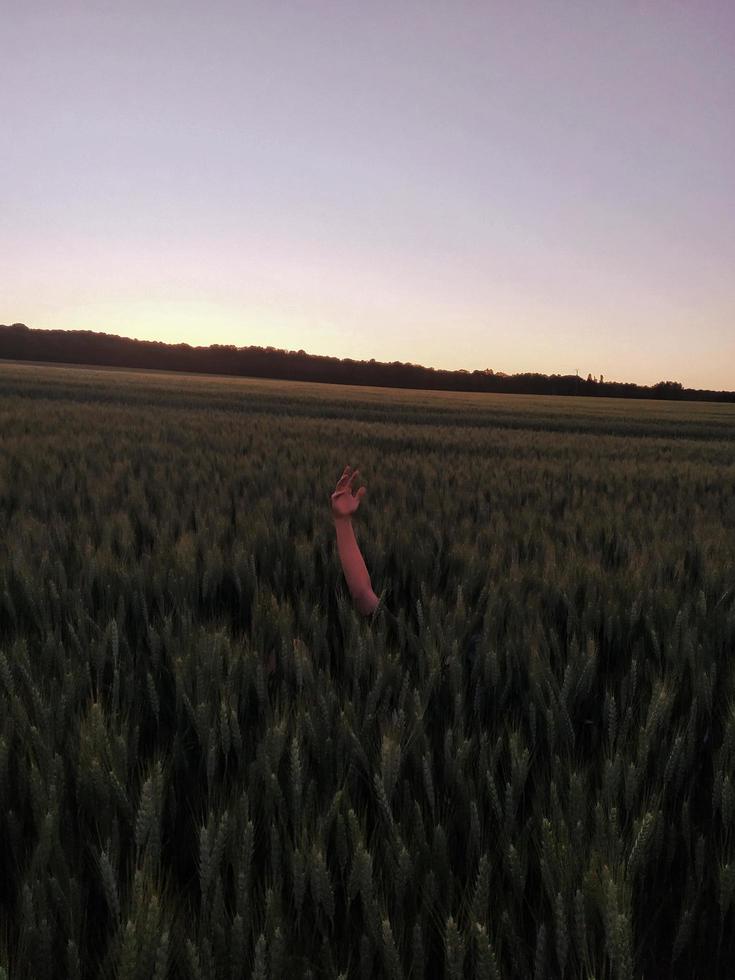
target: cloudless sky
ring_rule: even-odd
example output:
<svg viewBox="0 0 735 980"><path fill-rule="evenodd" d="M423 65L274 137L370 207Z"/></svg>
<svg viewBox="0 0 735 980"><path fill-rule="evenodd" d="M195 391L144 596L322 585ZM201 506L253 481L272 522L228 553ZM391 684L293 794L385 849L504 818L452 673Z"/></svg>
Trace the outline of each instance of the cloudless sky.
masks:
<svg viewBox="0 0 735 980"><path fill-rule="evenodd" d="M735 388L735 3L615 0L302 2L211 0L0 0L0 243L0 322L26 322L30 327L87 329L172 342L264 345L346 357L409 361L437 367L575 373L650 384L668 378L694 387Z"/></svg>

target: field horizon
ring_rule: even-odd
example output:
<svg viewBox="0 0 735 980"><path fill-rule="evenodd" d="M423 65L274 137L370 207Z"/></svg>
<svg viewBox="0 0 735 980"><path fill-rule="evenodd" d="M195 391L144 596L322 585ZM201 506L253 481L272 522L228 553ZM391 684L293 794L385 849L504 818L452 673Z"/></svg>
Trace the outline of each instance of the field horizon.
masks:
<svg viewBox="0 0 735 980"><path fill-rule="evenodd" d="M9 326L0 324L0 359L17 362L158 370L226 377L251 377L412 390L462 391L511 394L541 394L557 396L612 397L624 399L735 402L735 391L699 389L683 386L680 381L664 380L648 384L628 382L576 373L543 373L528 370L512 374L487 368L448 370L407 362L342 358L268 346L203 345L196 346L138 339L95 331L31 329L21 322Z"/></svg>

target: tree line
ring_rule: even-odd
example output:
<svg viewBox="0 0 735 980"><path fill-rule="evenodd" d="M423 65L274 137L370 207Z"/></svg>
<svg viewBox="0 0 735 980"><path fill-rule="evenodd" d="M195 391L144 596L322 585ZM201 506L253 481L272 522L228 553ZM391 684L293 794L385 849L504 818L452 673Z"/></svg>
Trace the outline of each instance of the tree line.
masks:
<svg viewBox="0 0 735 980"><path fill-rule="evenodd" d="M270 347L238 347L231 345L191 346L133 339L98 332L32 329L21 323L0 326L0 358L242 376L355 385L403 388L526 394L569 395L735 402L735 392L684 388L679 381L665 380L649 386L587 377L532 372L509 374L491 369L451 371L396 361L387 362L344 359Z"/></svg>

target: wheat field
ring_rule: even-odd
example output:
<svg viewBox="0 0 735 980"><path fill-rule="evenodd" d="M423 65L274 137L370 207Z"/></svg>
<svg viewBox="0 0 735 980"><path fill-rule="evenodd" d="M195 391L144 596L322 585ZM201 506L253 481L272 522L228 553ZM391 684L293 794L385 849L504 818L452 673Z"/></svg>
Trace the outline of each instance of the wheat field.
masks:
<svg viewBox="0 0 735 980"><path fill-rule="evenodd" d="M735 954L735 406L404 391L0 362L0 976L1 980L376 978L706 978L730 976ZM399 618L397 634L353 609L337 556L328 498L346 463L357 466L368 490L353 523L375 589Z"/></svg>

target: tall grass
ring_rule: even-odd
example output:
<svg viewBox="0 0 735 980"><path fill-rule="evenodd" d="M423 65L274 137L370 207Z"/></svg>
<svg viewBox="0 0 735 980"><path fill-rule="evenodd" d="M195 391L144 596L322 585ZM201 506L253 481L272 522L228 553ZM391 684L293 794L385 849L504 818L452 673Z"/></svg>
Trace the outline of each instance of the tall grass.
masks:
<svg viewBox="0 0 735 980"><path fill-rule="evenodd" d="M436 977L725 977L734 958L735 774L735 410L730 406L693 406L414 393L6 365L0 376L0 977L43 978ZM346 594L329 515L329 494L346 461L358 465L370 488L355 523L372 581L399 619L398 630L359 617ZM265 664L274 652L279 670L270 677Z"/></svg>

